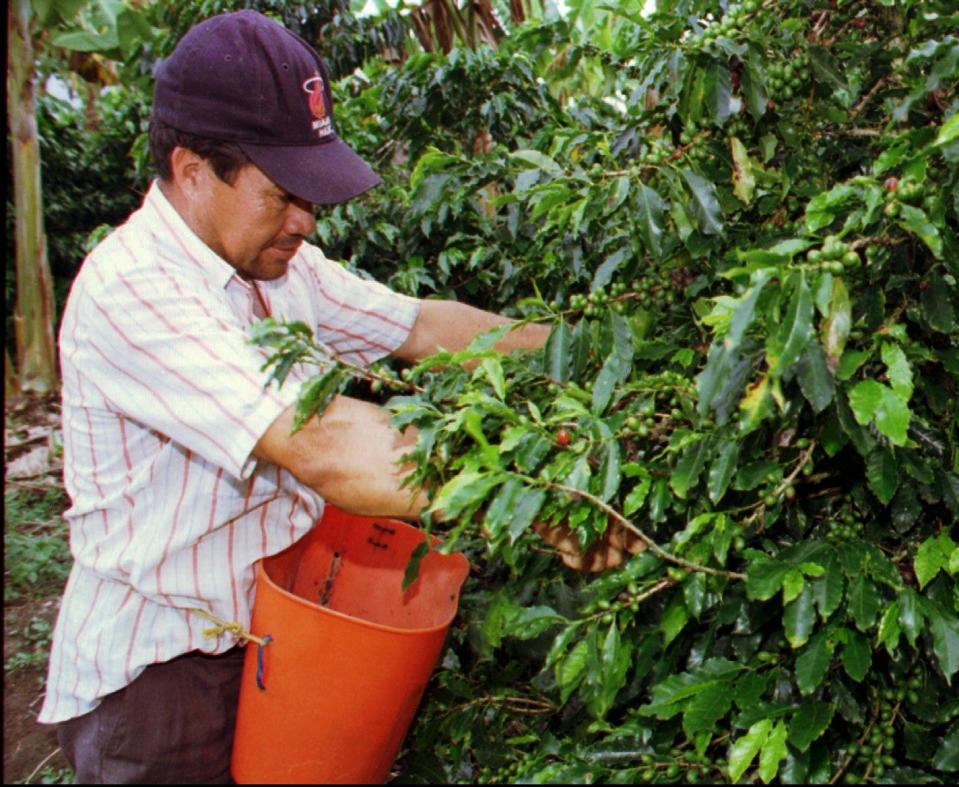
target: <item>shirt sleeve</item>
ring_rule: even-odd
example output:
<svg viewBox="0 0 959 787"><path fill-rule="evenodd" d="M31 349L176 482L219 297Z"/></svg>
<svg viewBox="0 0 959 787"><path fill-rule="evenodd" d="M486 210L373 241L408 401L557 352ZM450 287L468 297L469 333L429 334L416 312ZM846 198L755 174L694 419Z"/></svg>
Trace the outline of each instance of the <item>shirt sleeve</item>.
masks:
<svg viewBox="0 0 959 787"><path fill-rule="evenodd" d="M95 256L85 263L91 267L75 285L81 291L70 294L77 301L72 319L64 322L61 350L86 383L73 387L75 397L90 390L91 398L175 441L238 478L247 478L252 471L251 450L275 419L297 398L296 386L266 387L267 374L261 370L266 355L248 342L249 329L214 285L199 276L184 276L181 267L173 271L159 264L98 271Z"/></svg>
<svg viewBox="0 0 959 787"><path fill-rule="evenodd" d="M377 282L366 280L348 271L341 265L326 258L317 247L306 247L304 273L315 296L316 335L339 355L354 363L367 365L393 352L407 340L419 313L419 303L417 299L400 294Z"/></svg>

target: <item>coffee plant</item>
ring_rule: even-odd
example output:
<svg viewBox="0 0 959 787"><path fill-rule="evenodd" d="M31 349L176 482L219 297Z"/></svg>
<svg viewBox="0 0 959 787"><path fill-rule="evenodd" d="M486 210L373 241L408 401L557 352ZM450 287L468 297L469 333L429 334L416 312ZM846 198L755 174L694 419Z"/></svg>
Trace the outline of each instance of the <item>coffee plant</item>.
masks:
<svg viewBox="0 0 959 787"><path fill-rule="evenodd" d="M658 0L650 13L641 0L567 0L564 14L537 7L494 48L456 48L448 55L417 51L404 4L379 18L358 19L345 1L206 0L148 4L154 35L118 66L123 88L103 101L102 130L85 135L53 101L41 116L47 204L73 206L76 168L103 174L81 210L61 213L64 290L86 232L123 214L118 195L142 189L151 66L191 24L220 11L251 6L275 15L325 52L335 73L339 130L382 175L385 185L318 216L317 240L330 256L412 295L451 297L553 327L544 350L508 358L490 351L497 336L481 337L467 352L438 354L409 369L385 362L367 370L341 363L301 325L264 322L254 337L272 352L272 377L281 383L296 362L318 367L299 395L301 423L341 390L385 404L399 427L419 430L411 481L433 497L422 523L471 559L472 569L445 652L398 765L399 782L713 782L856 783L947 782L959 768L959 532L959 285L959 30L953 0ZM570 527L585 549L613 527L631 530L646 550L596 576L568 570L533 531L540 525ZM510 19L508 3L493 2L503 20Z"/></svg>
<svg viewBox="0 0 959 787"><path fill-rule="evenodd" d="M954 7L934 0L751 0L730 4L664 0L645 17L638 2L611 8L580 1L566 19L544 14L489 51L418 56L366 84L341 82L341 124L380 156L387 187L320 217L319 238L352 266L424 297L436 292L553 326L544 350L506 358L491 351L497 335L481 337L464 353L443 352L399 373L387 363L368 371L336 363L302 325L264 323L255 338L270 349L274 379L300 361L320 367L300 393L301 419L320 410L337 389L379 398L401 428L419 429L411 484L431 492L424 526L443 536L442 550L464 550L474 566L446 652L400 760L400 782L683 782L887 783L947 781L959 767L959 551L956 524L959 519L959 286L959 44ZM598 576L569 571L532 531L537 523L571 528L585 549L611 527L627 528L646 550Z"/></svg>

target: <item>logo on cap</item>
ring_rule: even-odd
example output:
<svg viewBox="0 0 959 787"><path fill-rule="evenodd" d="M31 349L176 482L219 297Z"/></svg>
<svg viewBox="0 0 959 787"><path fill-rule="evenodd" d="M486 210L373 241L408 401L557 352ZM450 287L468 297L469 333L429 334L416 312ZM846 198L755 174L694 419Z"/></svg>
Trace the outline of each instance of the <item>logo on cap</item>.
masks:
<svg viewBox="0 0 959 787"><path fill-rule="evenodd" d="M312 123L312 129L316 131L320 138L333 134L332 124L327 111L325 96L325 85L323 79L316 71L314 75L303 82L302 87L309 97L308 101L309 109L316 119Z"/></svg>

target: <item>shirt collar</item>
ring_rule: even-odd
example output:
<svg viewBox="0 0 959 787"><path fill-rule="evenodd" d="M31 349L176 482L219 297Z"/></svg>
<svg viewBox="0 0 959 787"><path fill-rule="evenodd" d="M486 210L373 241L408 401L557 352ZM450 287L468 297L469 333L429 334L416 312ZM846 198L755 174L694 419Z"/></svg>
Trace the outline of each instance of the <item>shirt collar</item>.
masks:
<svg viewBox="0 0 959 787"><path fill-rule="evenodd" d="M238 281L242 281L237 274L236 269L215 252L199 238L187 224L160 189L159 180L154 180L145 196L143 206L155 221L154 228L160 242L177 259L188 263L192 262L205 271L224 290L234 278Z"/></svg>

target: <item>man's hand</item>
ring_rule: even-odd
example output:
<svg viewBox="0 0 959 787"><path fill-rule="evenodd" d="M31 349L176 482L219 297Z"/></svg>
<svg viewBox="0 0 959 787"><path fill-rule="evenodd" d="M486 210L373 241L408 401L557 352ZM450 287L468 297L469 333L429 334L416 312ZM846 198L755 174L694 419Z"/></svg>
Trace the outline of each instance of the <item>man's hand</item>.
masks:
<svg viewBox="0 0 959 787"><path fill-rule="evenodd" d="M635 555L645 550L647 546L639 537L616 523L610 524L603 535L596 540L587 550L583 551L574 532L564 524L553 526L541 522L533 525L534 530L545 542L557 550L566 566L581 571L597 572L622 565L626 554Z"/></svg>

